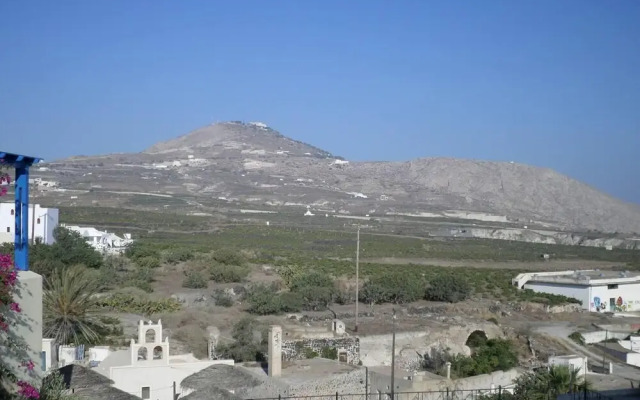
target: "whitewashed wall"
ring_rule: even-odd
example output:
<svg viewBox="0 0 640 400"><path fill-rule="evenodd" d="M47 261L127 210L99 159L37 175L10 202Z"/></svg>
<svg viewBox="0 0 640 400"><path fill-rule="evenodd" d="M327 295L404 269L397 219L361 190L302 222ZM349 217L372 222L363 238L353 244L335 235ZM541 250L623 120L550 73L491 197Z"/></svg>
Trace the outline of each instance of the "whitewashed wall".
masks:
<svg viewBox="0 0 640 400"><path fill-rule="evenodd" d="M537 292L560 295L577 299L582 302L582 308L588 311L590 303L590 287L582 285L563 284L540 282L531 282L524 285L524 289L530 289Z"/></svg>
<svg viewBox="0 0 640 400"><path fill-rule="evenodd" d="M217 360L215 361L206 361L190 363L152 366L132 366L112 367L110 371L110 377L114 382L114 386L119 389L139 397L142 397L142 387L150 387L150 399L157 400L173 400L173 382L175 382L177 393L181 395L181 383L183 379L208 367L215 364L221 364L234 365L233 360Z"/></svg>

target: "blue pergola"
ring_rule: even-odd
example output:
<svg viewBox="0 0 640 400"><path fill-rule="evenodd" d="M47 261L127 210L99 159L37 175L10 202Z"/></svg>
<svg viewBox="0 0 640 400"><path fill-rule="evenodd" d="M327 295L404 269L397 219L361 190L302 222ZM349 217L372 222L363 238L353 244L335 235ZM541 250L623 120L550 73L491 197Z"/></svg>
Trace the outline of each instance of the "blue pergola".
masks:
<svg viewBox="0 0 640 400"><path fill-rule="evenodd" d="M14 261L17 269L24 271L28 270L28 247L29 229L28 225L29 185L29 167L43 160L39 158L30 156L16 154L0 151L0 166L8 166L15 169L15 237L15 246Z"/></svg>

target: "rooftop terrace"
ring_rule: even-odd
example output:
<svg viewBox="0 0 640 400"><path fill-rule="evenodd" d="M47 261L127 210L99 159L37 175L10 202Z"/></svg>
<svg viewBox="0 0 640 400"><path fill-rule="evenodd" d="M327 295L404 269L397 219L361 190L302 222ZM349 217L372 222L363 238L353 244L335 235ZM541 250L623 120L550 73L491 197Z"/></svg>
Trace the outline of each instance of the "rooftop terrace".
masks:
<svg viewBox="0 0 640 400"><path fill-rule="evenodd" d="M578 270L531 273L522 273L512 280L512 284L522 289L526 283L536 282L557 283L591 286L595 286L616 283L620 284L629 283L640 283L640 273L627 271L597 270Z"/></svg>

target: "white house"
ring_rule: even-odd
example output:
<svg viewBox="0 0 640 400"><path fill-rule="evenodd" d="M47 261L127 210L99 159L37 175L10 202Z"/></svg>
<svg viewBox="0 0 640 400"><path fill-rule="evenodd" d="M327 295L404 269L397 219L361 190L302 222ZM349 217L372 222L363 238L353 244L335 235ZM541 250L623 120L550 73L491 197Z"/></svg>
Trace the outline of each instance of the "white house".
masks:
<svg viewBox="0 0 640 400"><path fill-rule="evenodd" d="M582 304L583 309L595 312L620 312L640 310L640 274L623 271L579 270L575 271L562 271L531 273L522 273L512 280L512 284L520 289L530 289L537 292L561 295L578 299Z"/></svg>
<svg viewBox="0 0 640 400"><path fill-rule="evenodd" d="M182 389L180 385L183 379L212 365L219 364L234 365L234 360L198 360L191 354L171 356L169 352L169 341L168 336L162 340L162 325L160 320L156 323L140 321L138 328L138 340L131 339L130 349L112 352L95 366L95 371L105 376L114 382L113 386L119 389L145 399L162 400L174 400L174 388L179 396Z"/></svg>
<svg viewBox="0 0 640 400"><path fill-rule="evenodd" d="M64 225L65 228L79 233L93 248L103 253L116 254L122 253L126 248L127 245L133 242L130 234L126 233L122 238L112 233L98 230L92 227L68 226Z"/></svg>
<svg viewBox="0 0 640 400"><path fill-rule="evenodd" d="M563 356L550 356L548 362L550 366L565 366L572 370L576 370L579 377L585 375L587 371L588 365L588 361L587 357L580 356L576 355L565 355Z"/></svg>
<svg viewBox="0 0 640 400"><path fill-rule="evenodd" d="M53 235L53 231L58 225L59 210L55 208L45 208L37 204L31 204L28 211L29 217L29 233L30 239L34 240L40 238L44 244L53 244L55 241ZM15 203L0 203L0 243L14 242L15 238Z"/></svg>

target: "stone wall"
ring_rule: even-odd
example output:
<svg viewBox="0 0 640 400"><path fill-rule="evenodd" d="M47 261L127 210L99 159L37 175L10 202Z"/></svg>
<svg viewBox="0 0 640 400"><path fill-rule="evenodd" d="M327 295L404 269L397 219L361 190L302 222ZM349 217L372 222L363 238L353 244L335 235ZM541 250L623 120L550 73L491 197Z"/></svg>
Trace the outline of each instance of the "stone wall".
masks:
<svg viewBox="0 0 640 400"><path fill-rule="evenodd" d="M345 352L347 357L346 362L353 365L358 365L360 362L360 339L356 337L347 337L343 338L319 338L291 340L284 340L282 344L282 355L284 360L296 360L305 359L305 349L309 349L320 355L323 348L327 347L336 349L338 354Z"/></svg>
<svg viewBox="0 0 640 400"><path fill-rule="evenodd" d="M482 331L489 339L503 336L502 329L493 323L468 323L463 325L451 325L445 328L438 327L434 328L426 326L423 331L401 332L396 333L396 366L401 369L414 370L418 368L423 354L428 354L433 348L447 349L452 353L457 354L470 355L470 348L465 344L470 334L475 331ZM364 366L390 365L392 341L392 334L378 335L364 336L360 338L360 358Z"/></svg>
<svg viewBox="0 0 640 400"><path fill-rule="evenodd" d="M501 387L508 387L513 385L513 381L522 373L517 369L512 369L507 371L496 371L492 373L463 378L459 379L449 380L444 377L437 379L428 378L424 380L408 379L408 374L396 374L395 381L395 390L398 392L424 392L453 390L482 390ZM387 372L383 374L370 372L370 393L387 393L390 389L390 377Z"/></svg>

